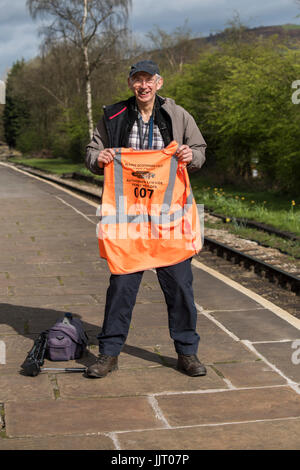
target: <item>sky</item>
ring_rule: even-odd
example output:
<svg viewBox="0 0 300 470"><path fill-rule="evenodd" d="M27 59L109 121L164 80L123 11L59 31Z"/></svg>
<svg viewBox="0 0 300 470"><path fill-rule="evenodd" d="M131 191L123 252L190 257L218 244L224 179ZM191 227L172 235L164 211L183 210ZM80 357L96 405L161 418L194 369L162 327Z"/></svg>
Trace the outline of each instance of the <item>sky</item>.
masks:
<svg viewBox="0 0 300 470"><path fill-rule="evenodd" d="M169 33L184 25L185 20L194 37L204 37L212 33L218 32L226 27L228 21L233 18L234 12L238 12L242 22L250 27L276 25L289 23L300 24L300 19L295 16L300 13L300 8L294 0L231 0L171 0L132 0L132 7L129 24L132 31L136 38L142 41L148 31L149 33L156 25ZM41 41L38 31L41 21L32 21L26 6L26 0L0 0L0 79L4 80L7 73L15 61L23 59L29 60L38 54Z"/></svg>

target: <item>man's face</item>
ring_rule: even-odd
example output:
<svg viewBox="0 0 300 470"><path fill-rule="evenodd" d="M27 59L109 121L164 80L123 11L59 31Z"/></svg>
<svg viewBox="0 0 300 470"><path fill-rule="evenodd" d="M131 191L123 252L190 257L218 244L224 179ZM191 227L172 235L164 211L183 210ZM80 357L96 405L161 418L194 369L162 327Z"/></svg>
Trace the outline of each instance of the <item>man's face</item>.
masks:
<svg viewBox="0 0 300 470"><path fill-rule="evenodd" d="M156 92L160 89L163 83L163 80L160 76L159 80L156 75L151 75L145 72L138 72L128 79L128 83L130 88L133 92L139 104L140 103L146 104L154 103L155 97Z"/></svg>

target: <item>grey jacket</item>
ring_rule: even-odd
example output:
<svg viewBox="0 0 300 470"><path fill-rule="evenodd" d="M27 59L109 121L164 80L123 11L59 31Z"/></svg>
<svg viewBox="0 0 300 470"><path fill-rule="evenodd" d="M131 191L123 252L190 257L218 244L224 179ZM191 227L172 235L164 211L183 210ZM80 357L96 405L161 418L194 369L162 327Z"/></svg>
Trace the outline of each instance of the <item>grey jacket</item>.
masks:
<svg viewBox="0 0 300 470"><path fill-rule="evenodd" d="M193 155L193 159L187 166L188 172L194 172L200 169L205 161L205 155L206 143L193 117L183 108L175 103L173 99L160 97L163 103L162 107L170 117L172 125L173 138L179 145L186 144L192 149ZM98 123L93 135L91 142L87 145L86 150L85 164L89 170L95 174L103 174L104 170L98 166L97 160L100 151L110 146L108 134L104 116Z"/></svg>

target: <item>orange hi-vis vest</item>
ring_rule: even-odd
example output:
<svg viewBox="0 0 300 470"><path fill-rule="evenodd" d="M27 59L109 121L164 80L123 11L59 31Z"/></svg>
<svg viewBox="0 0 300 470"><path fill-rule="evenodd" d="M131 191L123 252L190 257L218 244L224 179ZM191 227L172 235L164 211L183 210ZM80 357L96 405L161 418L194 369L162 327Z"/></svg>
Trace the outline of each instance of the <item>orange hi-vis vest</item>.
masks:
<svg viewBox="0 0 300 470"><path fill-rule="evenodd" d="M161 150L136 150L124 148L115 149L116 154L112 162L105 166L104 175L104 185L100 210L100 221L97 226L97 233L99 244L100 256L106 259L111 273L116 274L125 274L174 264L184 261L200 251L203 242L201 234L199 217L196 203L193 196L186 165L179 162L175 154L178 147L177 142L173 141L165 148Z"/></svg>

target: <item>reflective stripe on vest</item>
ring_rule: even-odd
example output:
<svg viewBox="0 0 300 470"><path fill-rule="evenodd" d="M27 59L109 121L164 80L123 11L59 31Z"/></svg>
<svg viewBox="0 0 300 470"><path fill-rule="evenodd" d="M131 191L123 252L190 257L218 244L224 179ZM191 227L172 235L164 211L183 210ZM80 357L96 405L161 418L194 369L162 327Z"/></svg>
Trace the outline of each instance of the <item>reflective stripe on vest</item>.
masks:
<svg viewBox="0 0 300 470"><path fill-rule="evenodd" d="M191 257L202 248L202 243L199 218L186 167L180 163L175 155L178 145L174 140L163 150L149 150L115 149L116 153L112 162L105 166L103 191L100 221L97 227L97 233L99 242L100 256L106 259L111 272L115 274L122 274L175 264Z"/></svg>

